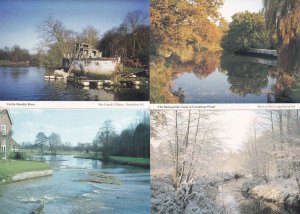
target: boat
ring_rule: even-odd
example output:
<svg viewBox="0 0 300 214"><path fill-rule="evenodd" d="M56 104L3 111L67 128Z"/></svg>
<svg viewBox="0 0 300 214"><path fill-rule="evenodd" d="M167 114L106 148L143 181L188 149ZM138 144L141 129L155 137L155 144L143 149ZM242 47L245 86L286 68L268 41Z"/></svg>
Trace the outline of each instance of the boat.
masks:
<svg viewBox="0 0 300 214"><path fill-rule="evenodd" d="M85 43L76 43L75 50L74 54L69 54L69 56L62 59L62 66L64 70L69 73L72 72L76 74L85 75L91 74L93 75L110 76L117 72L120 72L123 68L120 57L116 57L110 58L106 57L102 57L102 53L98 50L91 48L89 44Z"/></svg>

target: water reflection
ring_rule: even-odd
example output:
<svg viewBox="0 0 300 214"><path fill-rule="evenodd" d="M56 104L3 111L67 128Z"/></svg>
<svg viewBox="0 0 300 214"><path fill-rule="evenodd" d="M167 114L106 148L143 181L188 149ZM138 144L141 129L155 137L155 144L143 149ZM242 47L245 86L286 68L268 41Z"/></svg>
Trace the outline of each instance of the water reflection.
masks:
<svg viewBox="0 0 300 214"><path fill-rule="evenodd" d="M230 90L231 92L240 96L245 96L248 94L260 95L263 89L267 88L269 80L268 77L274 78L270 74L275 67L267 64L273 64L271 60L265 60L265 63L258 63L250 57L235 57L224 55L223 54L221 62L221 71L227 75L229 79L227 79L230 84Z"/></svg>
<svg viewBox="0 0 300 214"><path fill-rule="evenodd" d="M272 59L259 58L243 56L229 55L223 54L221 57L216 55L213 61L212 56L209 58L196 65L191 64L176 66L174 68L174 72L172 88L172 93L178 94L178 90L183 98L181 102L190 103L257 103L280 102L290 102L295 101L290 98L290 90L286 90L294 85L294 79L288 78L286 73L282 74L278 71L276 60Z"/></svg>
<svg viewBox="0 0 300 214"><path fill-rule="evenodd" d="M38 101L48 100L55 101L86 101L90 100L103 101L112 101L116 100L121 101L145 101L149 100L148 86L142 86L138 88L133 87L126 89L115 87L111 87L99 88L95 87L85 88L71 84L66 84L62 81L56 80L44 80L44 76L54 71L49 71L42 67L6 67L0 66L0 100L15 100Z"/></svg>
<svg viewBox="0 0 300 214"><path fill-rule="evenodd" d="M299 211L291 210L287 210L282 207L276 205L265 201L260 199L255 199L246 194L242 194L241 189L242 184L246 181L243 178L238 180L233 180L229 182L223 184L219 186L219 192L217 196L217 202L227 210L231 214L295 214Z"/></svg>

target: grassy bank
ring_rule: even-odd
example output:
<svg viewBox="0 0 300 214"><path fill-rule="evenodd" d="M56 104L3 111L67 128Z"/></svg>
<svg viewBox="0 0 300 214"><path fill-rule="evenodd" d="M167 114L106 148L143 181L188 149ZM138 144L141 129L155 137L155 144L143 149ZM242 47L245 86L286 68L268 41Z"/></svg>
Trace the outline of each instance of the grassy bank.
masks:
<svg viewBox="0 0 300 214"><path fill-rule="evenodd" d="M29 157L31 157L33 155L52 155L50 151L44 151L42 154L40 150L22 149L18 150L21 152L26 152L26 156ZM57 151L56 155L76 155L80 154L79 152L75 151Z"/></svg>
<svg viewBox="0 0 300 214"><path fill-rule="evenodd" d="M36 171L46 170L51 168L47 163L35 161L14 160L0 160L0 181L4 179L7 180L8 180L13 176L19 173L25 172Z"/></svg>
<svg viewBox="0 0 300 214"><path fill-rule="evenodd" d="M109 162L111 162L121 164L134 166L146 168L150 168L150 159L144 158L133 157L115 156L110 156L109 158ZM98 160L102 160L104 159L100 156L96 156L94 153L91 153L87 154L83 154L75 156L73 157L78 158L91 159Z"/></svg>

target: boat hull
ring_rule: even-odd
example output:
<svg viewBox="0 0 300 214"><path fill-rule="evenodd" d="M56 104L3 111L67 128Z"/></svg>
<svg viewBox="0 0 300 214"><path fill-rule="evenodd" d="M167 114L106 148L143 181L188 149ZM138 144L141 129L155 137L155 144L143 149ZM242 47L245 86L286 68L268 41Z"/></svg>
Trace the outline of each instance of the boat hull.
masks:
<svg viewBox="0 0 300 214"><path fill-rule="evenodd" d="M114 74L116 72L120 71L121 67L120 63L119 63L118 59L112 58L114 59L89 59L85 60L83 59L79 60L75 60L73 65L72 68L72 72L78 74L89 74L105 76L110 76ZM68 59L63 59L63 69L68 72L70 65L70 60Z"/></svg>

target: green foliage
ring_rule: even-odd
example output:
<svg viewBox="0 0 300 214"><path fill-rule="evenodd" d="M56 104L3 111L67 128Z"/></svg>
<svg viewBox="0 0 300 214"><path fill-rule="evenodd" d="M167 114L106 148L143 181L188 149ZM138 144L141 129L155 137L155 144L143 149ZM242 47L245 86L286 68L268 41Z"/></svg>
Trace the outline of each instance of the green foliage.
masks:
<svg viewBox="0 0 300 214"><path fill-rule="evenodd" d="M120 134L116 134L112 125L112 121L105 121L96 136L93 142L93 150L96 154L94 155L97 157L101 156L101 160L109 160L109 156L122 156L139 157L150 158L150 134L149 119L147 115L145 114L142 122L140 122L132 127L123 130Z"/></svg>
<svg viewBox="0 0 300 214"><path fill-rule="evenodd" d="M19 152L10 152L8 156L9 159L22 160L26 160L26 155L27 157L26 152L21 152L17 151Z"/></svg>
<svg viewBox="0 0 300 214"><path fill-rule="evenodd" d="M248 11L244 12L235 13L232 17L232 21L229 25L229 31L223 37L221 45L225 51L231 52L235 52L241 50L249 48L267 48L269 39L268 38L268 31L266 30L264 16L260 13L254 13Z"/></svg>
<svg viewBox="0 0 300 214"><path fill-rule="evenodd" d="M48 141L47 137L43 132L39 132L36 137L35 143L37 144L41 151L41 154L43 154L43 149L45 145Z"/></svg>

